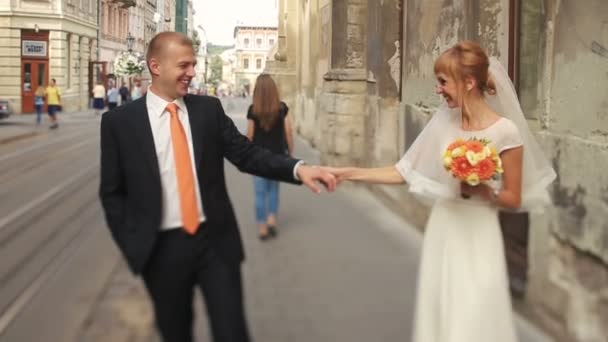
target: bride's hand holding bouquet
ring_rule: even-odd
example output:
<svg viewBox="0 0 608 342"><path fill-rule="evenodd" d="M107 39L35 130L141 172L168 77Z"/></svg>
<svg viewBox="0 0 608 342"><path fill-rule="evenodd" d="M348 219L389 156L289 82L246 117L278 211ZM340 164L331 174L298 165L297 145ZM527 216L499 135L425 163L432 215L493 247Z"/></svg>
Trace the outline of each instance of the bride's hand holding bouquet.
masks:
<svg viewBox="0 0 608 342"><path fill-rule="evenodd" d="M468 198L474 195L478 195L490 200L494 198L494 189L485 183L491 180L498 180L503 173L502 162L496 149L488 139L482 139L472 138L467 140L459 139L449 145L443 156L443 164L446 170L454 177L461 181L461 193L463 198Z"/></svg>

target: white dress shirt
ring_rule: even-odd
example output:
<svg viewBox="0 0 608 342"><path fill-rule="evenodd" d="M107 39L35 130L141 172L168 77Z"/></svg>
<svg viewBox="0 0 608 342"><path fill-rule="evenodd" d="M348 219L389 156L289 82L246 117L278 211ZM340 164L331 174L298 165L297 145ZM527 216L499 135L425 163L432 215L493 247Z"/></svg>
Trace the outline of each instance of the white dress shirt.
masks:
<svg viewBox="0 0 608 342"><path fill-rule="evenodd" d="M167 230L175 228L181 228L183 225L177 176L171 133L170 120L170 113L165 110L169 102L154 94L150 88L147 93L146 104L157 156L162 190L162 205L161 230ZM205 220L203 213L199 184L196 169L193 149L192 138L187 108L182 98L172 101L179 106L178 117L185 131L187 140L196 189L195 190L200 222Z"/></svg>

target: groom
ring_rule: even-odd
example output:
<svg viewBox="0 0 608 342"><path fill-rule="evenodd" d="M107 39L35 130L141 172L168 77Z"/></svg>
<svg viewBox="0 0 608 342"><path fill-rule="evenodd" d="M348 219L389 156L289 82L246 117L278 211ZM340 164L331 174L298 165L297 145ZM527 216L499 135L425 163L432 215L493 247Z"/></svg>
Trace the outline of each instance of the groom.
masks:
<svg viewBox="0 0 608 342"><path fill-rule="evenodd" d="M109 230L133 272L141 275L154 306L157 328L165 342L192 342L193 309L192 305L194 288L198 285L204 296L214 342L247 342L249 337L244 314L240 265L244 258L241 240L232 206L227 193L224 170L224 157L244 172L292 183L302 182L316 192L321 192L316 181L323 182L330 192L336 188L335 177L319 168L303 165L301 161L275 154L251 144L236 128L225 114L219 100L210 97L187 95L189 85L195 74L196 59L191 40L181 33L162 32L150 41L146 59L153 80L147 95L103 115L101 125L101 171L100 196Z"/></svg>

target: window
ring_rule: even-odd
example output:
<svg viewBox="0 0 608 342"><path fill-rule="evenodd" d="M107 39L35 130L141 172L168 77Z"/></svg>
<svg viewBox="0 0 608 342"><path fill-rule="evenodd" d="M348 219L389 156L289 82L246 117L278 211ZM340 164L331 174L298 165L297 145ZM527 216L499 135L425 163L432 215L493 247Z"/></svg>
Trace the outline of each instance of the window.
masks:
<svg viewBox="0 0 608 342"><path fill-rule="evenodd" d="M272 38L270 38L269 41L269 45L270 47L274 46L275 40Z"/></svg>
<svg viewBox="0 0 608 342"><path fill-rule="evenodd" d="M38 74L38 86L44 86L47 84L46 79L46 64L42 63L39 63L38 65L39 69Z"/></svg>
<svg viewBox="0 0 608 342"><path fill-rule="evenodd" d="M262 40L261 38L257 38L256 41L256 47L259 48L262 46Z"/></svg>
<svg viewBox="0 0 608 342"><path fill-rule="evenodd" d="M262 60L261 58L257 58L256 61L256 69L262 69Z"/></svg>
<svg viewBox="0 0 608 342"><path fill-rule="evenodd" d="M248 58L244 58L243 63L243 68L245 69L249 69L249 60Z"/></svg>
<svg viewBox="0 0 608 342"><path fill-rule="evenodd" d="M244 40L244 44L245 48L248 48L249 46L250 41L249 38L245 38Z"/></svg>

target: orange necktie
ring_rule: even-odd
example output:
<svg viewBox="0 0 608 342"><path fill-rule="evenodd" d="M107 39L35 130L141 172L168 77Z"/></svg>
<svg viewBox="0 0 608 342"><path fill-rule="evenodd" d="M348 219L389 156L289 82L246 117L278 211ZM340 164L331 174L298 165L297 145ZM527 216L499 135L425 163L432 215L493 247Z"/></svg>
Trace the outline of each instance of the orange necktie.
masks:
<svg viewBox="0 0 608 342"><path fill-rule="evenodd" d="M174 103L169 103L166 108L171 116L170 124L172 141L177 175L183 226L186 231L191 234L195 234L199 226L199 214L196 197L196 189L187 139L184 129L178 117L178 106Z"/></svg>

